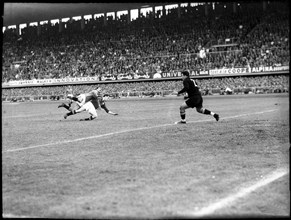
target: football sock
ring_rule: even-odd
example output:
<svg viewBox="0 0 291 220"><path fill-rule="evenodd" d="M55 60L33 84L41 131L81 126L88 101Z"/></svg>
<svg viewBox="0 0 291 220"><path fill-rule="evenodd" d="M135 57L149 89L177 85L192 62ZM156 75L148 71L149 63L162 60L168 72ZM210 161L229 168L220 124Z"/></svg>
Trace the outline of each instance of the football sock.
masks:
<svg viewBox="0 0 291 220"><path fill-rule="evenodd" d="M204 114L208 115L211 114L211 111L210 111L206 109L204 109Z"/></svg>
<svg viewBox="0 0 291 220"><path fill-rule="evenodd" d="M180 115L182 120L185 120L186 115L185 108L182 106L180 106Z"/></svg>
<svg viewBox="0 0 291 220"><path fill-rule="evenodd" d="M65 104L64 105L63 107L70 111L70 106L69 106Z"/></svg>
<svg viewBox="0 0 291 220"><path fill-rule="evenodd" d="M89 118L81 119L81 121L88 121L93 120L97 117L90 116Z"/></svg>
<svg viewBox="0 0 291 220"><path fill-rule="evenodd" d="M67 113L67 116L73 115L74 114L73 111L71 111Z"/></svg>
<svg viewBox="0 0 291 220"><path fill-rule="evenodd" d="M211 111L207 110L209 109L204 109L204 112L202 113L209 115L209 114L213 116L215 115L215 113Z"/></svg>

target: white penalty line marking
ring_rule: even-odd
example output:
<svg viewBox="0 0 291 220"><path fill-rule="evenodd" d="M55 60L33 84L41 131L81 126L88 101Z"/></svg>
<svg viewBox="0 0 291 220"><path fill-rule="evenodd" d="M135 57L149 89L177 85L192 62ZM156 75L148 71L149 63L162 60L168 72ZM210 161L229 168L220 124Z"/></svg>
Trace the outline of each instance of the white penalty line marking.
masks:
<svg viewBox="0 0 291 220"><path fill-rule="evenodd" d="M51 143L46 144L38 145L22 148L13 149L4 151L1 152L3 153L12 152L25 150L37 148L41 147L45 147L54 145L71 143L85 140L94 139L109 136L119 134L136 131L153 129L154 128L159 128L163 127L176 125L177 126L175 123L170 123L172 124L155 125L157 126L145 127L137 128L128 130L113 132L110 133L93 136L92 136L81 138L70 140L62 141ZM272 110L269 110L261 112L257 112L248 114L244 114L233 116L226 117L219 119L229 119L234 118L241 117L258 114L262 114L272 112L278 110L276 109ZM211 119L195 121L191 121L187 122L188 124L191 123L195 123L211 121L215 120L216 119L212 118ZM180 126L184 126L186 125L182 125Z"/></svg>
<svg viewBox="0 0 291 220"><path fill-rule="evenodd" d="M289 171L285 169L278 169L270 174L266 176L266 177L259 181L255 184L251 186L240 189L236 194L231 195L216 202L195 212L185 213L180 213L185 216L189 216L188 215L195 217L200 217L213 214L214 212L218 210L229 206L235 202L237 200L246 196L252 192L284 176L289 173Z"/></svg>

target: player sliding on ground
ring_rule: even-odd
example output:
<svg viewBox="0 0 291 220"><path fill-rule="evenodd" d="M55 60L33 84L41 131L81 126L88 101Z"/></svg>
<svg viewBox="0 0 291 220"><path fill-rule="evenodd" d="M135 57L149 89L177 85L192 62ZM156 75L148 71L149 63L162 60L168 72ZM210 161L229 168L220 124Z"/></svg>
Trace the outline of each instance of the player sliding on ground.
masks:
<svg viewBox="0 0 291 220"><path fill-rule="evenodd" d="M69 112L64 115L64 119L66 119L68 116L76 114L81 112L86 111L90 114L90 117L85 119L80 119L83 120L92 120L96 118L97 118L97 113L96 109L100 108L99 107L99 103L98 99L97 92L98 91L94 90L88 93L82 94L81 94L77 96L72 96L74 95L70 94L67 96L70 100L69 104L62 103L62 104L58 106L58 108L62 107L66 108ZM72 108L72 103L74 102L77 104L73 107Z"/></svg>
<svg viewBox="0 0 291 220"><path fill-rule="evenodd" d="M182 76L184 88L178 92L178 96L183 93L185 92L189 95L188 96L185 102L185 103L180 106L180 113L181 121L176 122L176 124L186 124L186 109L196 107L196 111L202 114L211 115L218 121L219 119L219 115L204 108L203 107L203 100L200 90L199 92L199 88L196 83L194 79L190 79L190 75L188 71L182 71Z"/></svg>
<svg viewBox="0 0 291 220"><path fill-rule="evenodd" d="M65 114L64 117L65 119L69 116L83 111L87 111L91 116L88 118L83 120L92 120L96 118L97 114L96 110L101 108L99 106L105 110L108 114L117 115L119 115L118 114L111 111L106 107L105 102L103 99L103 96L100 88L95 89L97 90L92 90L91 92L83 94L77 95L79 96L67 95L70 100L70 101L68 105L64 103L58 106L58 108L62 107L66 108L66 109L71 112ZM74 101L77 105L73 108L71 106Z"/></svg>

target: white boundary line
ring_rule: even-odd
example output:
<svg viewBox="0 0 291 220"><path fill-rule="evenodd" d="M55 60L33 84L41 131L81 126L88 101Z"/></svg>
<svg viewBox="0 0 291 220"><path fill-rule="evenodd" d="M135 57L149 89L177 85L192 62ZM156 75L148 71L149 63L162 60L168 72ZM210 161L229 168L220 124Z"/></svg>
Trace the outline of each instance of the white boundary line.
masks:
<svg viewBox="0 0 291 220"><path fill-rule="evenodd" d="M120 134L130 132L143 130L147 130L155 128L159 128L169 126L174 126L172 125L178 126L174 123L170 123L172 124L165 124L148 127L144 127L131 129L127 130L120 131L108 133L94 136L92 136L81 138L70 140L61 141L45 144L38 145L21 148L14 149L3 151L1 152L4 153L13 152L31 149L42 147L45 147L54 145L71 143L85 140L92 139L100 138L108 136ZM228 119L242 117L251 115L262 114L272 112L278 110L276 109L272 109L274 110L269 110L265 111L252 113L248 114L244 114L232 116L225 117L220 119ZM211 121L215 120L215 119L211 117L211 119L195 121L191 121L187 122L187 124L192 123L197 123ZM179 125L182 126L186 126L184 125Z"/></svg>
<svg viewBox="0 0 291 220"><path fill-rule="evenodd" d="M181 213L182 215L200 217L213 214L216 211L231 205L232 204L238 199L246 196L252 192L280 178L289 173L289 171L285 169L279 169L271 173L264 178L253 185L251 186L240 189L236 194L233 194L224 198L201 209L199 211L187 213Z"/></svg>
<svg viewBox="0 0 291 220"><path fill-rule="evenodd" d="M276 170L269 174L264 178L253 185L241 189L235 194L233 194L207 206L199 210L199 211L187 213L183 212L177 213L178 215L190 217L201 217L213 214L216 211L231 205L232 204L237 200L246 196L256 190L264 186L269 184L274 181L284 176L290 172L286 169L281 168L283 169L280 169ZM18 216L10 214L3 214L1 215L5 218L12 218L16 217L21 218L27 218L27 216Z"/></svg>
<svg viewBox="0 0 291 220"><path fill-rule="evenodd" d="M22 115L8 116L4 116L6 115L2 113L2 117L3 119L16 118L25 118L32 117L47 116L56 115L60 115L59 113L43 114L28 114Z"/></svg>
<svg viewBox="0 0 291 220"><path fill-rule="evenodd" d="M2 217L5 218L35 218L37 217L23 216L19 216L11 214L4 214L3 212Z"/></svg>

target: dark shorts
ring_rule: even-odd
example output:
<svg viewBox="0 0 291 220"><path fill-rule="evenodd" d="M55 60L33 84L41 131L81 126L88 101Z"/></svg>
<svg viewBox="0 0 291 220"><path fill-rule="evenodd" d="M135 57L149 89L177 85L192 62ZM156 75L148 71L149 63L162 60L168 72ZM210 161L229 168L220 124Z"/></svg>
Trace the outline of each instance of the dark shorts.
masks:
<svg viewBox="0 0 291 220"><path fill-rule="evenodd" d="M203 99L201 95L197 95L195 96L189 97L185 102L189 107L194 108L194 107L198 108L202 108L203 106Z"/></svg>
<svg viewBox="0 0 291 220"><path fill-rule="evenodd" d="M92 99L91 101L93 105L95 108L95 109L99 108L99 105L97 99Z"/></svg>

